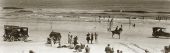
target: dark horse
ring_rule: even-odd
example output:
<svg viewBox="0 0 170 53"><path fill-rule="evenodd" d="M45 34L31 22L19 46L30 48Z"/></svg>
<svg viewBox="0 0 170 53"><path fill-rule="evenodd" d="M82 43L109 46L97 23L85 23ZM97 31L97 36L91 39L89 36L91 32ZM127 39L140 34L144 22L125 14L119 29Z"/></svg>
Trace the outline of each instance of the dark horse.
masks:
<svg viewBox="0 0 170 53"><path fill-rule="evenodd" d="M114 34L118 34L119 36L119 40L120 38L120 34L123 30L122 27L118 29L110 32L112 32L112 39L114 35Z"/></svg>

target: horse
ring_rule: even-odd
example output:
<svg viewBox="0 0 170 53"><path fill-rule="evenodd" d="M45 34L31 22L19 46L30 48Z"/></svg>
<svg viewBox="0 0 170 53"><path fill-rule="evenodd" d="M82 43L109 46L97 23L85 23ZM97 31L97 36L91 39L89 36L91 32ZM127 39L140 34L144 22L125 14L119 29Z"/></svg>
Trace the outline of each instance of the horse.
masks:
<svg viewBox="0 0 170 53"><path fill-rule="evenodd" d="M120 35L123 30L122 27L117 30L111 31L112 33L112 39L114 35L114 34L118 34L119 35L119 39L120 39Z"/></svg>

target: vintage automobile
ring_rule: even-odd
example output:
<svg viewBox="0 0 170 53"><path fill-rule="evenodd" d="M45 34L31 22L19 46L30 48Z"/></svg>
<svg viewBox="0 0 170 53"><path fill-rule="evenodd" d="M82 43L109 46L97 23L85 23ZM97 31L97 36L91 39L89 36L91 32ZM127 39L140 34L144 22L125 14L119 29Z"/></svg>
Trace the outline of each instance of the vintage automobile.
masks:
<svg viewBox="0 0 170 53"><path fill-rule="evenodd" d="M22 41L20 40L27 41L25 40L29 37L28 32L28 28L26 27L22 27L11 25L4 25L4 33L3 37L4 41Z"/></svg>
<svg viewBox="0 0 170 53"><path fill-rule="evenodd" d="M166 29L167 28L159 27L153 27L152 30L153 28L152 36L158 38L160 37L158 36L170 37L170 33L169 33L165 31Z"/></svg>

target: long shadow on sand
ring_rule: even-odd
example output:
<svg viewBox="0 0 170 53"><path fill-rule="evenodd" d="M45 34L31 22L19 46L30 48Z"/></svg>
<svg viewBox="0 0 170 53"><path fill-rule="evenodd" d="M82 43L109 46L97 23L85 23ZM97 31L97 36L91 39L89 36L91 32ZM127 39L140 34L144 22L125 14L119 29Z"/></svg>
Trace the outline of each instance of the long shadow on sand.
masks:
<svg viewBox="0 0 170 53"><path fill-rule="evenodd" d="M120 39L116 37L111 38L113 37L107 39Z"/></svg>
<svg viewBox="0 0 170 53"><path fill-rule="evenodd" d="M170 37L160 37L157 39L170 39ZM155 37L147 37L150 38L157 38Z"/></svg>

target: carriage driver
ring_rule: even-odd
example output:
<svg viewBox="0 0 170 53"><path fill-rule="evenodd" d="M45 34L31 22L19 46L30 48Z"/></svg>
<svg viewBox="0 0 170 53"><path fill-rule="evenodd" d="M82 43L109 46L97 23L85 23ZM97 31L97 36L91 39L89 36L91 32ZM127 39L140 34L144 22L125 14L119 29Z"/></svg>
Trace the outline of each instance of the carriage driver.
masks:
<svg viewBox="0 0 170 53"><path fill-rule="evenodd" d="M118 26L117 25L115 31L119 30L118 29Z"/></svg>

